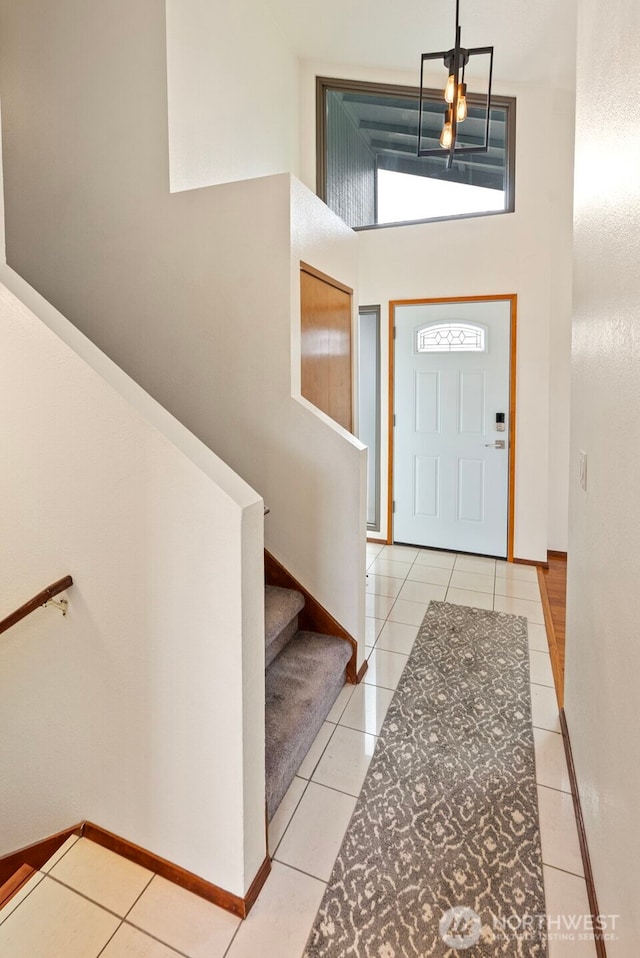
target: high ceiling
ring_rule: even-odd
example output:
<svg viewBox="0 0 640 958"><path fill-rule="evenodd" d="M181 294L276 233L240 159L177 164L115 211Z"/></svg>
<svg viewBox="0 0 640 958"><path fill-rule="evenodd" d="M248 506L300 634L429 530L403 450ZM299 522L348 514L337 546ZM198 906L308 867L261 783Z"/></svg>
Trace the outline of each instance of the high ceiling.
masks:
<svg viewBox="0 0 640 958"><path fill-rule="evenodd" d="M300 58L401 71L418 71L420 53L452 48L455 23L455 0L324 0L320 5L304 0L271 0L270 9ZM491 45L495 47L494 74L496 84L501 86L510 82L541 83L569 91L575 87L575 0L460 0L460 18L463 46L473 47Z"/></svg>

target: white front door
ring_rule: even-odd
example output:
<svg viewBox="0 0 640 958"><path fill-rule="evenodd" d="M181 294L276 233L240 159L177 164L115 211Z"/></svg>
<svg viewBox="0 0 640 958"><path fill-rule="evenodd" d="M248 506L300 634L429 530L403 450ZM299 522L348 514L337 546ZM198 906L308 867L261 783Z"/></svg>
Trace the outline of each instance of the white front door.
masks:
<svg viewBox="0 0 640 958"><path fill-rule="evenodd" d="M393 541L452 550L506 557L508 522L510 355L511 300L395 305L394 438L394 490Z"/></svg>

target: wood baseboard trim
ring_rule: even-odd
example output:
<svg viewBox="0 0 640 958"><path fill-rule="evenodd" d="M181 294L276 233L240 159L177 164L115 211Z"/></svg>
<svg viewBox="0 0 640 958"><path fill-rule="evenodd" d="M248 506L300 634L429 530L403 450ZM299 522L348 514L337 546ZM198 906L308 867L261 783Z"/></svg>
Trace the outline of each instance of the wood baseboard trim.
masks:
<svg viewBox="0 0 640 958"><path fill-rule="evenodd" d="M303 594L305 601L305 607L299 614L299 621L301 629L339 637L350 643L352 647L351 659L347 665L346 679L349 684L357 684L357 642L347 631L275 557L265 549L264 553L265 575L267 584L297 590Z"/></svg>
<svg viewBox="0 0 640 958"><path fill-rule="evenodd" d="M267 879L270 873L272 865L271 857L267 853L267 856L260 867L244 899L245 912L242 917L246 917L255 903L261 890Z"/></svg>
<svg viewBox="0 0 640 958"><path fill-rule="evenodd" d="M575 768L572 751L570 736L564 708L560 708L560 721L572 793L582 860L589 904L591 915L594 920L594 928L598 927L595 921L600 914L590 857ZM605 941L601 938L596 937L595 943L597 958L607 958Z"/></svg>
<svg viewBox="0 0 640 958"><path fill-rule="evenodd" d="M548 561L533 560L521 558L515 558L515 556L512 560L514 564L520 564L533 566L537 567L548 568Z"/></svg>
<svg viewBox="0 0 640 958"><path fill-rule="evenodd" d="M266 857L244 898L233 894L158 856L92 823L86 821L0 858L0 892L5 891L5 886L22 866L28 866L31 870L30 874L40 869L64 843L72 835L82 836L160 875L170 881L242 918L246 918L271 870L271 858ZM12 894L28 879L28 875ZM5 896L0 905L8 900Z"/></svg>
<svg viewBox="0 0 640 958"><path fill-rule="evenodd" d="M29 865L23 864L17 870L0 888L0 910L12 899L37 871L36 869Z"/></svg>
<svg viewBox="0 0 640 958"><path fill-rule="evenodd" d="M368 661L366 658L357 674L356 680L356 684L360 684L362 681L368 669Z"/></svg>
<svg viewBox="0 0 640 958"><path fill-rule="evenodd" d="M387 539L380 539L367 537L367 543L374 544L384 545L388 544Z"/></svg>
<svg viewBox="0 0 640 958"><path fill-rule="evenodd" d="M565 551L548 550L547 555L548 557L552 557L567 560L567 552Z"/></svg>
<svg viewBox="0 0 640 958"><path fill-rule="evenodd" d="M538 582L541 598L546 631L556 694L559 709L563 708L564 700L563 677L555 630L546 581L542 568L538 566Z"/></svg>
<svg viewBox="0 0 640 958"><path fill-rule="evenodd" d="M134 844L90 822L85 822L82 831L84 837L158 874L162 877L243 919L246 918L271 870L271 860L267 857L261 866L245 897L238 896L221 888L141 847Z"/></svg>
<svg viewBox="0 0 640 958"><path fill-rule="evenodd" d="M0 858L0 886L9 880L22 865L27 865L35 870L39 870L55 853L72 834L80 835L82 831L82 823L79 824L52 835Z"/></svg>

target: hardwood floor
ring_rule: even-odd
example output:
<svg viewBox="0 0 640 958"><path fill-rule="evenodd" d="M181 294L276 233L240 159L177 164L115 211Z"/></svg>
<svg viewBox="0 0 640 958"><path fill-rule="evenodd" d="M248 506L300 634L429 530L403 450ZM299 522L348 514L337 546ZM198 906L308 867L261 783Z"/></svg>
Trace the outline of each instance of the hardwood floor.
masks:
<svg viewBox="0 0 640 958"><path fill-rule="evenodd" d="M564 696L565 629L566 625L566 581L567 559L564 554L550 552L548 556L548 569L537 568L547 631L559 707L563 708Z"/></svg>

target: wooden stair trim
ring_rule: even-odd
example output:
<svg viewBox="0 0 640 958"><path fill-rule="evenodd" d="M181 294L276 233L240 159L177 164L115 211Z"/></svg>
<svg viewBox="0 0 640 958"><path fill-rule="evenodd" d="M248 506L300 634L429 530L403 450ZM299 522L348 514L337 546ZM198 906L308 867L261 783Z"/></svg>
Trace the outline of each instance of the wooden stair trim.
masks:
<svg viewBox="0 0 640 958"><path fill-rule="evenodd" d="M4 884L23 865L29 865L35 870L39 870L55 853L71 835L82 835L82 823L80 823L16 851L8 854L0 858L0 886Z"/></svg>
<svg viewBox="0 0 640 958"><path fill-rule="evenodd" d="M13 898L33 875L37 873L38 870L27 864L23 864L17 870L0 888L0 910Z"/></svg>
<svg viewBox="0 0 640 958"><path fill-rule="evenodd" d="M359 671L358 671L355 684L360 684L362 681L367 671L368 667L368 659L365 658L363 662Z"/></svg>
<svg viewBox="0 0 640 958"><path fill-rule="evenodd" d="M242 897L234 894L169 861L90 822L84 822L82 833L84 837L153 872L173 883L243 919L246 918L271 870L271 859L267 856L263 862L246 895Z"/></svg>
<svg viewBox="0 0 640 958"><path fill-rule="evenodd" d="M264 559L266 584L297 590L303 594L305 601L305 606L299 614L300 630L335 636L349 642L352 647L352 654L346 670L346 676L348 684L359 684L366 670L366 659L362 668L357 673L357 642L353 637L269 551L264 549Z"/></svg>

